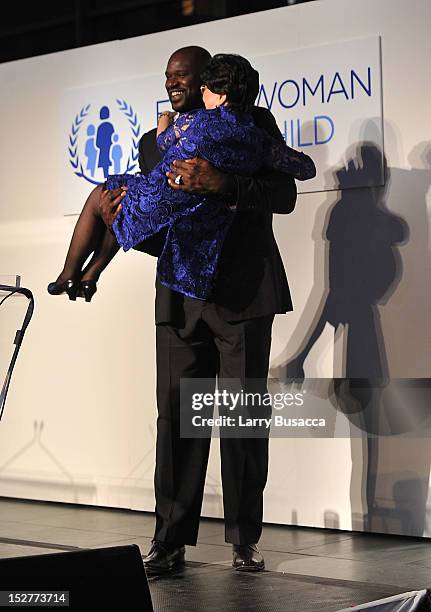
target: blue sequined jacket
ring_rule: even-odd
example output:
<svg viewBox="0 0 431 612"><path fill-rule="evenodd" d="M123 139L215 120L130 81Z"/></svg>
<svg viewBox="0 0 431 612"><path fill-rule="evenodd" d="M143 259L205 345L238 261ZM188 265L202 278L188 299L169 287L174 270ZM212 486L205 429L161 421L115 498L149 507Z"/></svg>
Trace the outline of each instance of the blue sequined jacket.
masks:
<svg viewBox="0 0 431 612"><path fill-rule="evenodd" d="M147 175L112 175L107 178L107 188L112 189L124 185L128 187L127 195L122 202L123 206L112 227L118 242L126 251L167 226L167 234L163 250L158 260L157 271L161 283L174 290L194 298L205 299L210 295L217 272L217 265L223 242L235 214L224 201L214 196L203 196L172 189L168 184L165 174L174 159L184 160L197 156L204 158L223 172L250 176L263 166L288 173L301 181L315 176L315 167L310 157L272 138L264 131L256 127L250 115L240 113L223 106L212 110L201 109L179 115L176 121L157 137L158 147L164 152L164 159Z"/></svg>

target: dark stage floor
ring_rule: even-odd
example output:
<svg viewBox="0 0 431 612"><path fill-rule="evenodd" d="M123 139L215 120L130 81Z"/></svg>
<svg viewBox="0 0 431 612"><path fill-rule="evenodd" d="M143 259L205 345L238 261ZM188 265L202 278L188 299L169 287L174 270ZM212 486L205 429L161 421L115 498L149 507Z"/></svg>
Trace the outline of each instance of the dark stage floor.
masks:
<svg viewBox="0 0 431 612"><path fill-rule="evenodd" d="M431 542L425 539L343 532L334 530L266 525L259 545L265 556L267 571L255 574L242 574L231 569L231 547L224 543L224 526L221 520L202 519L198 546L186 548L186 570L173 576L149 579L155 612L184 611L275 611L335 611L350 606L407 591L431 587ZM149 513L7 499L0 497L0 558L136 543L145 555L150 546L154 525L154 515Z"/></svg>

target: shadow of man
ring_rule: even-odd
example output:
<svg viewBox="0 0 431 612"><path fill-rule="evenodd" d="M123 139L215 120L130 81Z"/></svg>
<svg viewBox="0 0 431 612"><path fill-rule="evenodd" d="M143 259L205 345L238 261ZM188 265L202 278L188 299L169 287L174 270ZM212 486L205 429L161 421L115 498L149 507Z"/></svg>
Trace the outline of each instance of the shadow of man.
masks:
<svg viewBox="0 0 431 612"><path fill-rule="evenodd" d="M287 378L304 379L304 362L313 346L322 333L327 322L337 330L340 325L347 328L347 339L345 357L345 377L360 379L383 379L387 377L387 362L377 304L385 303L393 293L401 277L401 261L396 246L403 243L409 235L406 222L386 209L384 200L385 188L374 186L381 170L382 153L375 143L360 143L346 165L335 172L340 196L330 213L326 230L326 239L329 243L328 276L328 292L319 318L309 333L296 357L286 364L284 373ZM359 182L366 187L352 189L348 187ZM388 168L383 155L385 172L388 179Z"/></svg>
<svg viewBox="0 0 431 612"><path fill-rule="evenodd" d="M279 378L304 378L304 362L326 325L345 331L344 379L333 381L331 403L348 418L351 431L351 456L352 470L350 491L353 529L418 536L430 534L429 505L431 494L429 487L431 449L426 434L420 439L411 433L423 431L429 411L430 381L412 380L389 380L386 348L391 351L392 368L409 376L424 376L430 333L429 320L430 290L426 280L430 275L429 211L426 200L431 182L431 146L427 141L415 146L409 158L412 168L388 167L380 149L366 139L349 157L349 164L335 173L341 193L326 215L322 236L326 241L325 267L315 282L321 297L320 307L301 344L293 359L288 360L288 351L295 344L289 341L282 365L278 367ZM379 310L381 305L386 328L391 332L385 347ZM383 160L386 184L379 187L378 175ZM385 123L386 139L391 135L390 125ZM402 262L398 248L405 243ZM365 181L366 189L352 187ZM309 313L304 314L303 321L310 321ZM389 197L391 212L385 207ZM390 151L398 150L395 142ZM325 289L321 290L322 273Z"/></svg>

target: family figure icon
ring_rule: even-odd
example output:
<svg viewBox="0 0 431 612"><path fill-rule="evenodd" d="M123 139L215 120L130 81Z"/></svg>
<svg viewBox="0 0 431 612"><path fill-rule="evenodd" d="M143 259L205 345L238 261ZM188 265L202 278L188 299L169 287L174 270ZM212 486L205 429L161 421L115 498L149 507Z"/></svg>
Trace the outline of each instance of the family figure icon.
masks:
<svg viewBox="0 0 431 612"><path fill-rule="evenodd" d="M102 169L105 180L110 173L109 169L113 165L113 174L121 174L121 161L123 154L122 148L119 142L119 136L115 132L113 124L108 120L110 116L110 110L106 105L100 108L99 116L101 121L97 127L93 124L89 124L87 128L87 138L84 151L87 161L86 168L90 173L93 178L97 167Z"/></svg>

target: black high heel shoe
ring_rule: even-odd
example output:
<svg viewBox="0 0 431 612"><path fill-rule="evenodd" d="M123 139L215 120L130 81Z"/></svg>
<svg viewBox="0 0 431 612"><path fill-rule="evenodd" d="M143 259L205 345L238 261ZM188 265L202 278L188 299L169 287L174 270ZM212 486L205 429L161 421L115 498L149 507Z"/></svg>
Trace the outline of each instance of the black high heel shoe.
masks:
<svg viewBox="0 0 431 612"><path fill-rule="evenodd" d="M71 279L61 283L53 282L49 283L47 290L50 295L59 295L63 293L68 293L69 299L75 301L77 296L78 288L78 284L76 280Z"/></svg>
<svg viewBox="0 0 431 612"><path fill-rule="evenodd" d="M85 280L80 282L79 292L80 296L84 297L86 302L90 302L94 294L97 290L97 286L96 281L92 280Z"/></svg>

